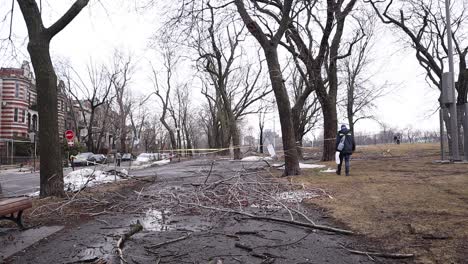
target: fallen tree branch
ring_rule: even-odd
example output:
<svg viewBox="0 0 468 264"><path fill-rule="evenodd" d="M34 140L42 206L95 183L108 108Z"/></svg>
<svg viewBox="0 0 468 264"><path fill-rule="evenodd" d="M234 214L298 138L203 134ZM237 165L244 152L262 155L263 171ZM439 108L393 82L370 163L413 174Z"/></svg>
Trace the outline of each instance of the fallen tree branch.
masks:
<svg viewBox="0 0 468 264"><path fill-rule="evenodd" d="M354 250L341 246L349 252L353 254L361 255L378 257L394 259L399 259L412 258L416 256L413 254L409 254L391 253L371 252Z"/></svg>
<svg viewBox="0 0 468 264"><path fill-rule="evenodd" d="M251 251L253 251L253 248L247 245L240 243L235 243L235 247L240 248L246 250L250 252Z"/></svg>
<svg viewBox="0 0 468 264"><path fill-rule="evenodd" d="M204 182L203 185L206 185L207 182L209 177L211 176L209 175L211 175L214 164L214 161L212 161L209 173L208 173L207 177L206 177Z"/></svg>
<svg viewBox="0 0 468 264"><path fill-rule="evenodd" d="M136 223L136 224L131 225L130 228L129 232L126 233L122 235L121 236L117 243L117 250L119 254L120 262L121 264L123 263L127 263L124 258L123 255L123 249L122 251L125 241L127 240L132 236L137 233L143 230L143 226L140 223L138 219Z"/></svg>
<svg viewBox="0 0 468 264"><path fill-rule="evenodd" d="M190 237L191 235L191 233L188 233L187 235L174 239L166 241L166 242L159 243L154 245L145 247L146 248L158 248L164 245L171 244L179 241L184 240Z"/></svg>
<svg viewBox="0 0 468 264"><path fill-rule="evenodd" d="M246 216L256 220L261 220L270 221L289 224L299 226L315 229L333 232L348 235L355 234L352 231L333 227L323 225L319 225L310 223L306 223L297 221L287 220L279 218L262 216L259 216L245 212L237 211L228 209L220 208L216 208L193 203L182 203L180 204L191 205L196 206L201 208L216 211L218 211Z"/></svg>

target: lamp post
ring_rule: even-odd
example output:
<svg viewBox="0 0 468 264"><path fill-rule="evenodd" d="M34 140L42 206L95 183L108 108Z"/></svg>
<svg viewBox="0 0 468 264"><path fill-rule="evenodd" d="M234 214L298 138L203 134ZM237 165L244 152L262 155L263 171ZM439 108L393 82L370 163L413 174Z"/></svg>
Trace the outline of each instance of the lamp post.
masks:
<svg viewBox="0 0 468 264"><path fill-rule="evenodd" d="M446 88L451 90L452 102L450 105L450 125L451 129L452 149L452 160L456 161L460 160L458 138L457 110L457 104L455 95L454 72L453 52L452 35L451 27L450 6L450 0L445 0L446 16L446 23L448 51L449 69L449 87Z"/></svg>

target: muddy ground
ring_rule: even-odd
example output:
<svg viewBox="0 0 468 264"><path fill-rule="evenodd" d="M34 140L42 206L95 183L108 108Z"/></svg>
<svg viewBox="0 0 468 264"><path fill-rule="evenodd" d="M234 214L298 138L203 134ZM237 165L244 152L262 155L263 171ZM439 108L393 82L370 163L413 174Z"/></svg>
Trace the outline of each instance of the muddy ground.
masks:
<svg viewBox="0 0 468 264"><path fill-rule="evenodd" d="M112 184L108 184L83 191L72 200L36 200L33 210L29 210L25 221L30 225L65 225L64 229L5 260L6 263L124 263L242 263L371 263L371 257L351 254L348 249L379 249L378 245L369 243L361 235L347 235L261 219L255 219L246 214L284 219L302 223L326 225L345 229L349 228L323 215L320 209L304 205L303 200L327 196L326 191L289 183L287 179L276 179L265 167L265 162L235 162L224 160L196 159L136 172L138 179ZM127 234L138 223L144 228L126 240L120 258L116 246L122 234ZM398 261L374 258L374 261L389 263Z"/></svg>

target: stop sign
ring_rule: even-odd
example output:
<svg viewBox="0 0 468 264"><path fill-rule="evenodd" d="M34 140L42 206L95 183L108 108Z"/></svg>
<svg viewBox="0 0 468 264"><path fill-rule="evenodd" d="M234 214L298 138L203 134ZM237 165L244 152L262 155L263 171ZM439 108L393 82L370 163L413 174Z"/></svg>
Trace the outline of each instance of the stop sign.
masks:
<svg viewBox="0 0 468 264"><path fill-rule="evenodd" d="M65 138L69 140L72 140L74 137L75 136L73 131L71 130L67 130L65 133Z"/></svg>

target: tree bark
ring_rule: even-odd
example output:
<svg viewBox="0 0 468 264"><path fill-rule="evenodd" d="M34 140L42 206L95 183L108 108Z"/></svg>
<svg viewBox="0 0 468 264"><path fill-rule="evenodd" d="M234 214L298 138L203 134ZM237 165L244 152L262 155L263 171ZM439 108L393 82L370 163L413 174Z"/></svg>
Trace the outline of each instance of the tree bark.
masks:
<svg viewBox="0 0 468 264"><path fill-rule="evenodd" d="M233 149L234 153L234 160L238 160L242 159L242 154L240 148L240 138L239 131L237 127L237 123L236 120L231 120L230 127L230 132L232 140Z"/></svg>
<svg viewBox="0 0 468 264"><path fill-rule="evenodd" d="M292 119L291 109L288 95L284 83L276 49L271 48L264 50L270 76L272 87L273 88L277 104L280 120L282 135L282 140L284 152L285 164L285 169L284 176L295 175L299 175L300 171L299 164Z"/></svg>
<svg viewBox="0 0 468 264"><path fill-rule="evenodd" d="M325 161L329 161L335 159L336 145L335 140L336 142L337 124L337 117L336 104L327 102L329 101L323 101L322 104L322 109L324 120L324 142L322 160Z"/></svg>
<svg viewBox="0 0 468 264"><path fill-rule="evenodd" d="M50 40L73 20L88 3L89 0L77 0L64 15L57 20L51 27L47 28L44 27L39 9L35 0L17 0L27 27L29 39L28 49L36 77L36 85L38 97L38 110L40 118L39 126L40 154L42 158L40 164L40 197L55 196L64 196L64 191L61 144L59 137L57 102L57 79L50 56L49 46Z"/></svg>
<svg viewBox="0 0 468 264"><path fill-rule="evenodd" d="M291 112L293 124L297 150L298 156L298 158L302 160L303 159L302 142L303 135L304 131L304 126L301 125L301 113L300 113L304 106L304 104L302 104L298 105L296 102L296 105L292 108Z"/></svg>
<svg viewBox="0 0 468 264"><path fill-rule="evenodd" d="M47 40L40 38L38 39L30 39L28 47L36 78L36 82L38 101L38 109L40 114L39 125L39 138L41 145L39 152L41 158L40 167L40 196L43 197L53 196L64 197L64 188L61 146L59 136L58 124L57 101L57 78L54 70L52 64L49 51L49 45Z"/></svg>

